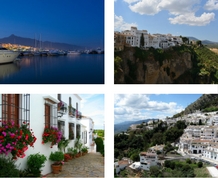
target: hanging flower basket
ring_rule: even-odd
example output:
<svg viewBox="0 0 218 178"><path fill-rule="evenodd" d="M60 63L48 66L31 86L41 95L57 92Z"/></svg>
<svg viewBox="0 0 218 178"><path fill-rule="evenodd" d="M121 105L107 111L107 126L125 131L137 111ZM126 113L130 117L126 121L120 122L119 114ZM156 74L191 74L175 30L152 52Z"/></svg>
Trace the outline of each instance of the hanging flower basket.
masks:
<svg viewBox="0 0 218 178"><path fill-rule="evenodd" d="M59 128L53 127L45 127L42 137L42 144L46 143L51 142L51 147L52 149L53 145L57 145L60 141L62 137L62 133L57 129Z"/></svg>
<svg viewBox="0 0 218 178"><path fill-rule="evenodd" d="M23 158L26 156L24 152L28 149L28 146L35 147L33 146L36 140L36 138L33 133L32 130L32 129L27 128L29 127L29 123L23 122L21 126L15 125L14 121L12 120L13 121L3 122L2 121L2 125L0 128L0 154L3 154L8 155L10 152L14 158L12 159Z"/></svg>

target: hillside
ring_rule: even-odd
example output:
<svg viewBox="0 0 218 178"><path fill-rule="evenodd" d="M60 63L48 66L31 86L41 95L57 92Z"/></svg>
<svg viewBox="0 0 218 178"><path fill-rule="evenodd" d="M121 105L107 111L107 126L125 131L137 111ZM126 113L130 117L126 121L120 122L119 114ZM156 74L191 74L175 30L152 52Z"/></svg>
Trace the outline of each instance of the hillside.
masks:
<svg viewBox="0 0 218 178"><path fill-rule="evenodd" d="M145 123L150 121L151 120L157 120L155 119L148 119L144 120L132 121L127 121L117 124L114 125L114 134L121 133L119 132L124 132L133 124L141 124L142 122L146 122Z"/></svg>
<svg viewBox="0 0 218 178"><path fill-rule="evenodd" d="M183 45L169 48L164 50L160 49L149 48L148 50L143 50L139 48L135 47L125 47L123 51L115 52L115 76L114 74L116 84L205 84L218 83L218 55L213 52L206 47L202 46L201 47L188 45Z"/></svg>
<svg viewBox="0 0 218 178"><path fill-rule="evenodd" d="M218 95L216 94L203 94L201 97L186 107L184 111L181 112L174 115L173 118L180 117L180 116L189 114L193 113L197 110L199 110L203 112L207 112L218 111Z"/></svg>
<svg viewBox="0 0 218 178"><path fill-rule="evenodd" d="M63 43L54 42L46 41L41 41L29 38L20 37L12 34L8 37L2 38L0 39L0 43L6 43L17 44L27 46L35 47L35 43L37 48L41 47L40 46L40 42L42 48L51 49L69 50L82 49L83 47L75 45Z"/></svg>

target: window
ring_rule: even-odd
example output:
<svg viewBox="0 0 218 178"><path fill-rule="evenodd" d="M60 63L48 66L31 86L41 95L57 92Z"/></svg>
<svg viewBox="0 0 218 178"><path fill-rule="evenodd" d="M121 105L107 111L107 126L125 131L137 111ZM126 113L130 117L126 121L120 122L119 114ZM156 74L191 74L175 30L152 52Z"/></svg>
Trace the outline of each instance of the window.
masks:
<svg viewBox="0 0 218 178"><path fill-rule="evenodd" d="M44 112L45 126L50 127L52 126L57 127L57 103L56 103L50 99L49 98L45 98L44 108Z"/></svg>
<svg viewBox="0 0 218 178"><path fill-rule="evenodd" d="M84 144L88 143L87 142L87 131L85 131L84 134Z"/></svg>
<svg viewBox="0 0 218 178"><path fill-rule="evenodd" d="M25 122L30 124L30 95L28 94L21 94L23 95L15 94L2 94L0 97L0 118L2 118L2 121L7 121L5 122L12 120L16 123L15 124L19 125L23 122Z"/></svg>
<svg viewBox="0 0 218 178"><path fill-rule="evenodd" d="M50 113L50 105L46 104L45 105L45 126L50 127L51 125L50 126L51 121L50 123L50 116L51 118Z"/></svg>
<svg viewBox="0 0 218 178"><path fill-rule="evenodd" d="M69 106L72 106L72 100L70 96L69 99Z"/></svg>
<svg viewBox="0 0 218 178"><path fill-rule="evenodd" d="M76 125L76 138L79 138L81 136L80 133L80 125Z"/></svg>
<svg viewBox="0 0 218 178"><path fill-rule="evenodd" d="M58 121L58 130L61 131L61 132L64 137L65 133L65 122L63 121Z"/></svg>
<svg viewBox="0 0 218 178"><path fill-rule="evenodd" d="M2 117L4 121L7 121L12 120L16 123L15 124L19 125L19 95L17 94L3 94L2 97Z"/></svg>
<svg viewBox="0 0 218 178"><path fill-rule="evenodd" d="M74 139L74 123L69 123L69 139L72 140Z"/></svg>

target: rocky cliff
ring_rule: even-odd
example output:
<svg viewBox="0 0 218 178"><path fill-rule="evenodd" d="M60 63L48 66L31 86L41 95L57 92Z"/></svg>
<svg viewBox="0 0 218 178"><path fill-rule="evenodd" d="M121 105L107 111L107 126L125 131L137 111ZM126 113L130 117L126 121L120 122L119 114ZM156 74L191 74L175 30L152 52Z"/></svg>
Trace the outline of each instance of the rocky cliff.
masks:
<svg viewBox="0 0 218 178"><path fill-rule="evenodd" d="M172 49L164 50L158 50L154 49L142 50L138 48L127 47L121 52L116 52L114 57L118 56L122 59L121 66L115 78L115 83L119 83L122 84L127 83L150 84L166 84L179 83L181 76L186 74L192 67L192 52L188 51L179 52Z"/></svg>

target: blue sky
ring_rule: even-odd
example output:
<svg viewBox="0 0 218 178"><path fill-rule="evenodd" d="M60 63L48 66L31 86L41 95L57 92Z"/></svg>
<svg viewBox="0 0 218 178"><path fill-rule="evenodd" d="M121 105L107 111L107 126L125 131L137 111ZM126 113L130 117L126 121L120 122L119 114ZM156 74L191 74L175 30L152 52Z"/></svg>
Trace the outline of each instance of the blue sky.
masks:
<svg viewBox="0 0 218 178"><path fill-rule="evenodd" d="M170 117L180 112L185 109L188 105L192 103L202 96L202 94L163 94L157 95L149 94L151 95L143 94L117 94L115 95L114 106L114 115L115 119L114 122L115 124L120 123L126 121L135 121L152 118L163 119L167 117L167 116Z"/></svg>
<svg viewBox="0 0 218 178"><path fill-rule="evenodd" d="M88 116L93 119L94 123L94 129L104 129L104 122L105 124L104 115L104 94L80 94L78 95L82 98L81 103L81 111L83 115Z"/></svg>
<svg viewBox="0 0 218 178"><path fill-rule="evenodd" d="M155 33L170 34L178 36L180 35L185 36L190 36L195 37L201 40L205 40L205 39L218 42L218 37L217 33L218 29L218 0L153 0L114 0L114 18L115 24L114 31L120 31L130 29L131 26L136 26L140 30L148 30L148 33L154 34Z"/></svg>
<svg viewBox="0 0 218 178"><path fill-rule="evenodd" d="M104 0L78 0L80 1L72 0L62 0L64 1L56 0L12 0L8 1L6 0L1 2L0 9L0 38L6 37L12 34L19 36L33 38L35 37L35 33L39 40L40 33L43 42L44 41L61 42L83 46L88 47L103 47L104 43Z"/></svg>

